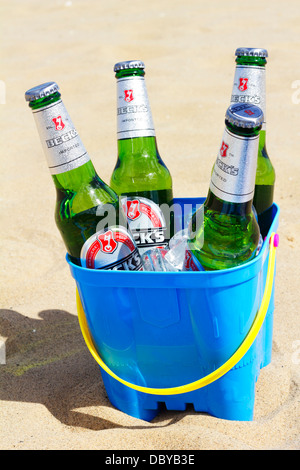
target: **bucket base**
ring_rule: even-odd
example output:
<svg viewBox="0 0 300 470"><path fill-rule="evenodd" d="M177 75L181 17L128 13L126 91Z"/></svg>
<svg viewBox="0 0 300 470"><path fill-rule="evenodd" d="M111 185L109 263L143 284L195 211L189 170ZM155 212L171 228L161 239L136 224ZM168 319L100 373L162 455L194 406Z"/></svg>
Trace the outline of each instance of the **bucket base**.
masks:
<svg viewBox="0 0 300 470"><path fill-rule="evenodd" d="M100 367L102 377L108 397L112 405L121 411L133 417L149 422L153 420L159 413L164 402L166 410L185 411L188 405L192 405L195 411L209 414L220 419L244 421L249 421L253 420L253 416L255 397L255 386L259 373L259 369L254 362L243 367L229 371L226 375L215 382L205 387L192 392L168 396L156 395L151 395L134 390L124 385L113 378L109 375Z"/></svg>
<svg viewBox="0 0 300 470"><path fill-rule="evenodd" d="M152 421L160 412L164 403L166 410L185 411L188 405L192 405L196 412L205 413L220 419L242 421L253 421L255 398L255 386L261 369L271 363L274 303L273 298L262 327L255 341L242 361L222 377L208 385L191 392L173 395L156 395L140 392L128 387L112 377L100 367L102 378L109 400L114 407L131 416L148 422Z"/></svg>

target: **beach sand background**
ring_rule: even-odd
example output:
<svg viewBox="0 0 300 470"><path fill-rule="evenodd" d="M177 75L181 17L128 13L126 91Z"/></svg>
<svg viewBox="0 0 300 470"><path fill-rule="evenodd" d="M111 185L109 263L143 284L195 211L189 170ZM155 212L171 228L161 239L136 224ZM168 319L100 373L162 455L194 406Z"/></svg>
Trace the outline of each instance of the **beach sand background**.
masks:
<svg viewBox="0 0 300 470"><path fill-rule="evenodd" d="M300 134L300 8L299 1L252 1L250 5L239 1L165 0L147 2L56 0L45 2L34 0L1 0L1 196L1 290L0 331L2 342L0 372L0 449L143 449L154 450L241 449L299 449L299 374L300 352L299 315L300 219L299 188L300 166L299 152ZM211 171L224 129L224 114L230 100L235 65L234 51L239 46L267 48L269 53L267 69L267 149L276 170L275 200L281 208L279 228L280 243L277 253L273 355L272 363L262 370L257 383L254 418L252 422L227 421L192 411L164 411L150 423L133 418L113 408L106 396L97 364L85 346L78 324L75 300L75 284L65 260L65 248L54 222L55 189L50 176L32 115L24 98L24 92L33 86L53 79L59 84L63 99L100 176L108 183L116 160L116 86L112 65L120 60L139 59L145 61L147 87L155 125L159 150L173 177L175 197L206 196Z"/></svg>

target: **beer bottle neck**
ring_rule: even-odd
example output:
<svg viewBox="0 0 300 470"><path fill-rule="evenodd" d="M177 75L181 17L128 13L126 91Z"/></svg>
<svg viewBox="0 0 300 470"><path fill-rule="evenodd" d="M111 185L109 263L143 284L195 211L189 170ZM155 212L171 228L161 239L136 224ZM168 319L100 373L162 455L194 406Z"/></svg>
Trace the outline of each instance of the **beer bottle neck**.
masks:
<svg viewBox="0 0 300 470"><path fill-rule="evenodd" d="M266 65L267 61L265 57L253 56L239 56L236 58L236 62L238 65L255 66L263 67Z"/></svg>
<svg viewBox="0 0 300 470"><path fill-rule="evenodd" d="M157 157L158 151L155 137L138 137L136 138L122 139L118 139L118 157L120 161L131 159L141 158Z"/></svg>
<svg viewBox="0 0 300 470"><path fill-rule="evenodd" d="M119 159L144 155L148 157L157 155L157 150L155 132L147 91L146 84L144 77L145 73L143 69L127 69L116 72L117 86L117 127L118 149Z"/></svg>
<svg viewBox="0 0 300 470"><path fill-rule="evenodd" d="M61 99L61 93L57 92L45 97L29 103L33 113L50 172L55 185L59 189L78 190L81 186L97 176L95 169L85 148Z"/></svg>
<svg viewBox="0 0 300 470"><path fill-rule="evenodd" d="M240 215L250 213L254 194L259 136L261 126L256 127L251 129L238 127L225 120L225 128L222 141L214 167L211 179L208 197L205 202L206 207L215 210Z"/></svg>
<svg viewBox="0 0 300 470"><path fill-rule="evenodd" d="M49 95L45 97L32 101L29 103L29 107L34 111L35 110L41 109L50 105L56 102L61 100L61 95L59 92L55 92L55 93Z"/></svg>
<svg viewBox="0 0 300 470"><path fill-rule="evenodd" d="M228 129L234 136L238 137L238 136L246 138L256 138L260 133L260 126L255 127L251 128L243 127L239 127L231 123L227 120L225 120L225 125L227 130Z"/></svg>
<svg viewBox="0 0 300 470"><path fill-rule="evenodd" d="M266 90L265 67L267 61L265 57L251 56L238 56L236 59L236 64L234 80L231 99L231 103L244 103L253 104L260 107L264 114L264 122L262 126L263 135L262 135L261 140L265 141L266 119L266 95L265 88Z"/></svg>

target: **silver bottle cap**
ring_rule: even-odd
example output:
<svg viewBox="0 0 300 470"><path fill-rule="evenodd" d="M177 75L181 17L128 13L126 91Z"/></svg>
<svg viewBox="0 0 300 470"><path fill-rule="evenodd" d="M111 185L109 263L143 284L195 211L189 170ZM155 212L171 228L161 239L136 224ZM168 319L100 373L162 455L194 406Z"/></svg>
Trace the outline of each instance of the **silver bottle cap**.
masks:
<svg viewBox="0 0 300 470"><path fill-rule="evenodd" d="M25 92L25 100L28 101L34 101L38 99L43 98L58 91L59 90L59 86L54 82L49 82L42 84L32 88Z"/></svg>
<svg viewBox="0 0 300 470"><path fill-rule="evenodd" d="M121 71L119 70L131 69L136 68L143 69L145 68L145 64L142 61L138 60L133 60L129 61L124 61L116 63L114 67L114 72Z"/></svg>
<svg viewBox="0 0 300 470"><path fill-rule="evenodd" d="M230 105L226 112L225 119L235 126L245 128L252 128L256 127L261 126L264 120L263 111L257 106L251 104L241 103L243 104L237 103Z"/></svg>
<svg viewBox="0 0 300 470"><path fill-rule="evenodd" d="M268 57L268 53L266 49L258 48L251 48L241 47L236 49L235 54L237 56L243 56L264 57Z"/></svg>

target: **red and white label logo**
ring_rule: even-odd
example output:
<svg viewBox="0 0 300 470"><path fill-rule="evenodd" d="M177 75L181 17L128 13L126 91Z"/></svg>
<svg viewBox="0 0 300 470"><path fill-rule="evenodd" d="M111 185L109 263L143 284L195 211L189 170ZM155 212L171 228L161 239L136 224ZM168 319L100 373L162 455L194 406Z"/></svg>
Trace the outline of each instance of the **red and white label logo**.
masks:
<svg viewBox="0 0 300 470"><path fill-rule="evenodd" d="M238 89L241 91L246 91L248 88L248 78L239 78L239 84Z"/></svg>
<svg viewBox="0 0 300 470"><path fill-rule="evenodd" d="M81 252L81 263L83 267L94 269L123 270L141 270L142 266L141 259L135 243L129 232L123 227L118 226L97 232L88 239L83 246Z"/></svg>
<svg viewBox="0 0 300 470"><path fill-rule="evenodd" d="M220 153L221 157L225 157L227 156L227 152L229 147L228 144L227 144L223 141L220 149Z"/></svg>
<svg viewBox="0 0 300 470"><path fill-rule="evenodd" d="M159 228L164 226L165 224L163 215L158 205L149 200L145 198L134 199L130 200L131 199L124 198L122 201L122 206L126 216L130 221L134 221L142 216L143 220L141 223L139 220L138 225L130 225L131 229L140 228ZM146 222L147 219L148 225Z"/></svg>
<svg viewBox="0 0 300 470"><path fill-rule="evenodd" d="M124 100L128 103L132 101L134 99L133 95L133 91L132 89L130 90L124 90L124 94L125 94Z"/></svg>
<svg viewBox="0 0 300 470"><path fill-rule="evenodd" d="M247 109L243 111L245 112L245 113L250 116L254 115L254 112L249 109Z"/></svg>
<svg viewBox="0 0 300 470"><path fill-rule="evenodd" d="M98 240L100 241L101 245L101 250L102 252L111 254L112 253L116 250L117 246L117 243L115 239L114 240L113 232L110 230L109 230L98 236Z"/></svg>
<svg viewBox="0 0 300 470"><path fill-rule="evenodd" d="M155 246L158 247L166 246L168 242L169 238L168 238L166 221L163 213L158 204L155 203L147 198L140 197L130 198L124 197L122 200L122 207L126 216L132 234L141 254L151 247Z"/></svg>
<svg viewBox="0 0 300 470"><path fill-rule="evenodd" d="M139 200L134 200L128 201L127 199L127 211L125 206L125 212L130 220L134 220L140 217L141 213L139 209Z"/></svg>
<svg viewBox="0 0 300 470"><path fill-rule="evenodd" d="M62 120L62 117L61 116L57 116L57 117L52 119L52 121L53 121L55 125L55 129L60 131L64 129L65 125Z"/></svg>

